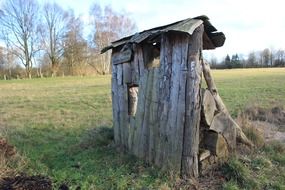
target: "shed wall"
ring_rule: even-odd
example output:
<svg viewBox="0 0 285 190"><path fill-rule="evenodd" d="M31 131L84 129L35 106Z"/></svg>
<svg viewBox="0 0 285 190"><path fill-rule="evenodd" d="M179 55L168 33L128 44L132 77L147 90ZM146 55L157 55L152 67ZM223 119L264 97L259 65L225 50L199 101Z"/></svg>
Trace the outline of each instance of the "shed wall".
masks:
<svg viewBox="0 0 285 190"><path fill-rule="evenodd" d="M148 52L144 45L138 44L133 49L134 53L131 61L123 64L112 65L112 90L113 112L113 122L115 143L135 155L149 162L166 169L171 169L184 175L197 177L198 173L198 153L200 112L201 104L200 92L201 74L200 56L202 50L203 24L194 31L193 36L183 33L165 33L161 35L160 46L160 66L152 68L148 67L150 59L146 59ZM139 85L138 95L137 110L135 116L128 115L128 85ZM113 52L113 56L119 52Z"/></svg>

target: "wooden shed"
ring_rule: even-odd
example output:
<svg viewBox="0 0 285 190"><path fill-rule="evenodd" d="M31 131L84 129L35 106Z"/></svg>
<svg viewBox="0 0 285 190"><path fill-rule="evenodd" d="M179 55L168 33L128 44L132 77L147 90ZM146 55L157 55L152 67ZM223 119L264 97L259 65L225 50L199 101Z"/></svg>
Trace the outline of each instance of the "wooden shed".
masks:
<svg viewBox="0 0 285 190"><path fill-rule="evenodd" d="M111 43L111 45L103 49L102 53L112 48L112 87L113 121L115 143L124 150L142 159L163 169L172 170L186 177L197 177L203 161L213 155L227 156L229 152L234 152L236 141L236 132L243 137L243 133L229 115L219 96L210 73L209 66L203 61L202 50L209 49L214 49L223 45L225 41L225 35L214 27L206 16L193 17L167 25L140 32ZM209 88L201 90L202 72Z"/></svg>

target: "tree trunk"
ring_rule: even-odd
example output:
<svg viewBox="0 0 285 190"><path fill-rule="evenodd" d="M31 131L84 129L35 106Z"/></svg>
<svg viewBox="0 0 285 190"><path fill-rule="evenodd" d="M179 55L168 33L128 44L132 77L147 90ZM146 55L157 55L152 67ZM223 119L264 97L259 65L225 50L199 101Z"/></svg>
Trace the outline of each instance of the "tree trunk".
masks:
<svg viewBox="0 0 285 190"><path fill-rule="evenodd" d="M232 118L229 113L220 96L217 89L210 71L210 67L208 63L204 60L201 61L203 70L203 75L205 79L208 89L214 97L218 111L224 113L224 117L228 118L226 119L230 124L231 127L232 125L235 129L236 127L236 137L238 141L252 147L254 146L250 140L248 140L248 139L239 126Z"/></svg>
<svg viewBox="0 0 285 190"><path fill-rule="evenodd" d="M207 90L203 89L203 93L202 108L202 114L204 122L209 126L210 126L214 117L214 115L217 110L216 106L216 102L215 102L214 98L209 90Z"/></svg>

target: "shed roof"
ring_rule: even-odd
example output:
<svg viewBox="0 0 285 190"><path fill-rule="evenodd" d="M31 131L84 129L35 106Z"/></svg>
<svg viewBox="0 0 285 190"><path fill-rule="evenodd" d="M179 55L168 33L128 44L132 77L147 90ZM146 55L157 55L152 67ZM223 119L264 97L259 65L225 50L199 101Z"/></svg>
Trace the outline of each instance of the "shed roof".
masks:
<svg viewBox="0 0 285 190"><path fill-rule="evenodd" d="M187 33L191 35L192 35L195 29L202 24L204 24L203 47L203 49L214 49L217 47L222 47L225 41L225 35L221 32L217 32L217 29L209 22L209 18L207 16L203 15L204 16L193 17L195 18L190 18L166 25L154 28L140 32L130 36L126 37L123 38L113 42L108 46L102 49L100 53L103 53L110 49L118 47L124 45L128 43L140 43L146 39L155 37L163 33L170 32L168 31L173 31Z"/></svg>

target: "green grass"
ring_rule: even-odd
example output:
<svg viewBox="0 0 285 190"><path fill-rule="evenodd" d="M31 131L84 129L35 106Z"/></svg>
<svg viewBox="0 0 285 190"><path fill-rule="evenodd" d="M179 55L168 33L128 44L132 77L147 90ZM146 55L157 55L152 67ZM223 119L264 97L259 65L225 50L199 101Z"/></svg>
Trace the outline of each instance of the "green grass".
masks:
<svg viewBox="0 0 285 190"><path fill-rule="evenodd" d="M285 144L281 144L280 142L271 142L273 143L268 143L261 149L255 151L245 156L241 156L238 158L231 158L228 163L226 163L222 166L222 170L225 177L228 181L223 185L223 189L227 190L234 189L249 189L247 190L256 189L264 189L281 190L285 189L285 164L284 160L285 150Z"/></svg>
<svg viewBox="0 0 285 190"><path fill-rule="evenodd" d="M260 68L258 69L244 69L222 70L213 70L213 73L216 84L220 94L231 113L235 116L237 116L238 112L242 110L247 106L252 106L250 105L256 104L263 107L268 107L273 105L271 104L281 104L285 105L285 68L268 68L264 69Z"/></svg>
<svg viewBox="0 0 285 190"><path fill-rule="evenodd" d="M0 127L2 136L6 136L26 160L24 167L26 172L30 174L41 174L50 176L57 187L62 183L66 183L74 190L78 185L83 189L139 189L145 187L152 189L168 186L172 187L170 176L159 172L156 168L148 166L131 156L119 153L108 143L112 137L108 128L112 128L112 117L110 85L111 76L98 76L96 77L73 77L4 81L0 81ZM249 69L245 70L234 70L212 71L220 93L231 113L235 115L247 105L255 103L265 107L278 102L285 103L285 69ZM275 155L268 153L271 151L276 152L268 148L262 151L272 162L274 166L280 166L284 169L284 156L278 157L279 153ZM233 189L240 184L232 180L227 189ZM278 178L275 185L279 188L284 186ZM274 180L264 173L265 178ZM248 167L250 174L253 168Z"/></svg>

